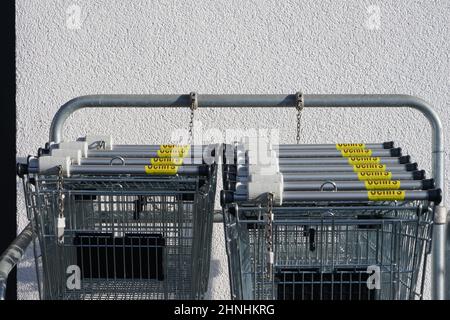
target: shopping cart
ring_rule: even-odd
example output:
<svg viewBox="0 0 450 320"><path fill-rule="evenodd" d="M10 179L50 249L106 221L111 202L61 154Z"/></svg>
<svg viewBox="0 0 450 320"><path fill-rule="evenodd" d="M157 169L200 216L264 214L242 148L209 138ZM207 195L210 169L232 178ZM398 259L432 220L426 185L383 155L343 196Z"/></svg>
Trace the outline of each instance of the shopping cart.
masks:
<svg viewBox="0 0 450 320"><path fill-rule="evenodd" d="M126 166L120 166L120 174L109 172L117 166L103 167L109 171L101 175L101 168L89 168L88 173L83 173L84 166L79 166L78 171L65 178L62 174L48 175L30 173L23 176L29 216L38 235L39 241L41 264L42 298L48 299L200 299L206 291L209 271L209 260L213 207L215 195L216 165L206 167L211 171L192 175L158 175L152 176L129 174L134 171ZM72 273L77 279L68 277ZM129 170L126 174L121 172Z"/></svg>
<svg viewBox="0 0 450 320"><path fill-rule="evenodd" d="M75 141L53 141L40 148L36 157L29 156L26 164L18 165L18 173L23 179L28 216L39 241L35 256L41 299L201 299L207 290L217 169L215 162L207 163L203 160L203 154L214 155L214 145L114 145L111 136L85 136Z"/></svg>
<svg viewBox="0 0 450 320"><path fill-rule="evenodd" d="M238 152L242 145L235 145L234 164L225 164L223 168L226 190L222 191L222 200L232 299L331 300L361 300L388 299L393 300L422 298L426 263L426 255L430 253L432 219L434 206L440 202L442 191L434 189L434 180L424 178L424 171L417 171L417 164L405 163L411 159L401 155L401 150L392 148L392 142L386 149L386 143L364 147L378 157L377 164L371 164L368 157L343 157L337 145L279 145L277 152L278 172L263 174L251 165L248 152ZM272 177L282 176L281 181Z"/></svg>

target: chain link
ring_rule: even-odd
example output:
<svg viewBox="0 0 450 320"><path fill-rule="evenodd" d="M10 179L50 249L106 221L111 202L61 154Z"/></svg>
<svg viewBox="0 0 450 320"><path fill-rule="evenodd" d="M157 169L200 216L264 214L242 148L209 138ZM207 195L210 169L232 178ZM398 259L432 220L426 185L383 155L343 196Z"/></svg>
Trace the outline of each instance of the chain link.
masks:
<svg viewBox="0 0 450 320"><path fill-rule="evenodd" d="M62 166L58 166L58 177L57 182L58 202L58 217L63 218L64 216L64 204L63 206L64 196L62 191L63 187L63 173Z"/></svg>
<svg viewBox="0 0 450 320"><path fill-rule="evenodd" d="M300 145L301 126L302 112L304 108L304 103L303 96L302 92L297 92L296 95L296 99L297 105L296 103L297 115L297 124L296 143Z"/></svg>
<svg viewBox="0 0 450 320"><path fill-rule="evenodd" d="M193 142L193 135L194 115L194 111L198 108L198 104L197 93L195 92L191 92L190 95L191 102L190 111L189 133L189 144L192 144Z"/></svg>
<svg viewBox="0 0 450 320"><path fill-rule="evenodd" d="M266 246L267 254L266 258L267 266L267 276L270 280L272 278L273 270L274 257L273 248L273 217L274 219L273 211L274 193L267 193L267 208L266 221L265 230Z"/></svg>

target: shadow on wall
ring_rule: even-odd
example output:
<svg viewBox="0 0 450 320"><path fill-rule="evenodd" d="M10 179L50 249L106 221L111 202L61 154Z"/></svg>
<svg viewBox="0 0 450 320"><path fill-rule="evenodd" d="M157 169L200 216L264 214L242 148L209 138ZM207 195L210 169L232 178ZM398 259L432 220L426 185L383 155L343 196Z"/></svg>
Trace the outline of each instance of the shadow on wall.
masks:
<svg viewBox="0 0 450 320"><path fill-rule="evenodd" d="M208 290L205 295L205 299L209 300L220 299L228 299L228 296L222 292L218 295L217 288L222 287L223 289L224 285L220 283L224 281L224 272L223 267L227 265L218 259L212 259L210 263L210 274L208 286Z"/></svg>
<svg viewBox="0 0 450 320"><path fill-rule="evenodd" d="M210 269L210 277L213 278L220 276L222 274L221 269L221 262L217 259L213 259L215 260L211 260Z"/></svg>

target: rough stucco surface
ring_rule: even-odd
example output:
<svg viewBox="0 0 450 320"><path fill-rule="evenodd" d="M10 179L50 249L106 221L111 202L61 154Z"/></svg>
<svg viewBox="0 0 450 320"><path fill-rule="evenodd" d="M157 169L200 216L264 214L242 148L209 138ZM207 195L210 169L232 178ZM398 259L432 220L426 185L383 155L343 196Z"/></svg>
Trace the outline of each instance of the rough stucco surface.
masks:
<svg viewBox="0 0 450 320"><path fill-rule="evenodd" d="M418 95L431 103L443 121L447 147L450 135L448 102L450 98L449 23L450 5L448 1L281 1L104 1L18 0L16 9L17 27L17 156L24 156L35 153L47 140L51 119L61 104L76 96L100 93L187 93L194 90L200 93L294 93L300 89L307 93L397 93ZM425 170L430 171L430 129L420 112L401 110L308 110L304 111L302 141L306 143L322 143L396 140ZM173 128L186 128L189 115L187 110L164 109L152 110L97 110L78 112L68 120L65 137L72 139L87 133L113 134L118 143L152 143L167 142ZM198 110L197 119L202 121L204 127L229 128L280 128L281 142L295 142L295 109L238 109ZM214 232L209 298L229 298L226 261L221 225L215 225ZM19 271L19 296L24 299L37 298L33 261L29 252ZM68 29L66 9L73 4L81 6L81 29ZM378 5L381 13L380 29L371 30L366 27L369 5ZM27 223L20 181L18 181L18 221L20 230ZM448 178L449 158L447 152L446 165ZM427 296L429 292L429 279L426 286Z"/></svg>

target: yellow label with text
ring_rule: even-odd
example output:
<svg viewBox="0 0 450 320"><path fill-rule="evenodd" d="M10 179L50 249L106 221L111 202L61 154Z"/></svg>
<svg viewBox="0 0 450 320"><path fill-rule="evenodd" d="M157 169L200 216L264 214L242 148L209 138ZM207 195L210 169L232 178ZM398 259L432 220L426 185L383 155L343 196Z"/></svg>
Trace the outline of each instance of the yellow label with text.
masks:
<svg viewBox="0 0 450 320"><path fill-rule="evenodd" d="M175 149L185 149L189 150L190 149L190 145L174 145L168 144L166 145L160 145L160 150Z"/></svg>
<svg viewBox="0 0 450 320"><path fill-rule="evenodd" d="M367 164L379 164L381 160L380 159L379 157L350 157L349 156L348 161L350 165Z"/></svg>
<svg viewBox="0 0 450 320"><path fill-rule="evenodd" d="M405 198L405 191L368 191L368 199L371 201L385 201L404 200Z"/></svg>
<svg viewBox="0 0 450 320"><path fill-rule="evenodd" d="M169 157L171 158L150 158L150 163L153 165L176 165L178 166L183 164L183 158L173 158Z"/></svg>
<svg viewBox="0 0 450 320"><path fill-rule="evenodd" d="M159 175L176 175L179 167L175 165L148 165L146 166L145 167L145 172L146 174Z"/></svg>
<svg viewBox="0 0 450 320"><path fill-rule="evenodd" d="M344 149L365 149L365 144L363 143L349 143L345 144L336 144L336 149L340 151Z"/></svg>
<svg viewBox="0 0 450 320"><path fill-rule="evenodd" d="M160 145L160 147L158 153L158 157L160 153L165 155L169 153L175 155L180 154L181 156L185 156L188 152L190 149L190 145Z"/></svg>
<svg viewBox="0 0 450 320"><path fill-rule="evenodd" d="M370 149L343 149L341 150L340 150L343 157L370 157L372 154L372 150Z"/></svg>
<svg viewBox="0 0 450 320"><path fill-rule="evenodd" d="M157 152L157 156L161 158L182 158L186 156L188 152L188 149L180 148L171 148L173 149L168 149L158 150Z"/></svg>
<svg viewBox="0 0 450 320"><path fill-rule="evenodd" d="M357 173L359 181L374 180L391 180L392 176L392 172L388 172L384 171L386 172L359 172Z"/></svg>
<svg viewBox="0 0 450 320"><path fill-rule="evenodd" d="M353 168L354 172L381 172L386 171L386 165L382 164L355 164L357 165L353 165Z"/></svg>
<svg viewBox="0 0 450 320"><path fill-rule="evenodd" d="M401 182L398 180L368 180L364 182L365 184L365 188L368 190L396 190L400 189Z"/></svg>

